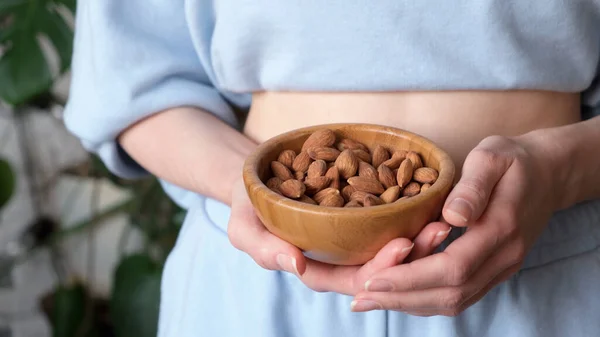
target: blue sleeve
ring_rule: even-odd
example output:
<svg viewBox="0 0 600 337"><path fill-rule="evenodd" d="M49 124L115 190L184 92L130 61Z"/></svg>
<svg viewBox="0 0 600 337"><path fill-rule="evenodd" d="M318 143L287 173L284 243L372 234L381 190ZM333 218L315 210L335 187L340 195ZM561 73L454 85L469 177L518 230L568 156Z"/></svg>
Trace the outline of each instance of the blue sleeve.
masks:
<svg viewBox="0 0 600 337"><path fill-rule="evenodd" d="M98 155L114 174L129 179L143 176L148 173L127 155L117 143L116 138L122 131L139 120L166 109L179 106L195 106L215 115L228 124L237 127L236 116L227 101L213 85L193 45L187 24L183 0L79 0L76 16L74 50L70 94L65 113L65 124L70 131L81 140L87 150Z"/></svg>

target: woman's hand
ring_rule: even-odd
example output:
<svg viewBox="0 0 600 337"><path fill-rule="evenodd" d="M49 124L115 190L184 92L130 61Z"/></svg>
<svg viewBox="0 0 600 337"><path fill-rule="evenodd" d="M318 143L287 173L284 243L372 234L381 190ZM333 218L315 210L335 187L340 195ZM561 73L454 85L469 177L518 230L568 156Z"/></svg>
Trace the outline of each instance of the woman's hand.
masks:
<svg viewBox="0 0 600 337"><path fill-rule="evenodd" d="M558 175L556 160L540 143L525 136L511 139L495 136L484 139L465 159L461 178L448 197L443 210L443 217L450 224L468 228L466 233L447 247L444 252L426 257L407 264L381 269L371 276L355 299L351 308L355 311L367 311L377 309L395 310L421 316L439 315L454 316L460 313L483 297L492 288L510 277L519 270L524 258L536 239L543 231L549 219L560 203L558 199L564 188L559 180L553 180L553 175Z"/></svg>
<svg viewBox="0 0 600 337"><path fill-rule="evenodd" d="M284 241L273 235L267 230L254 213L254 209L244 189L243 182L239 180L234 187L230 220L228 226L228 235L233 246L249 255L262 267L269 270L282 270L295 274L308 287L319 292L333 292L349 295L354 295L363 289L365 282L373 275L378 272L402 263L406 258L415 259L428 255L445 240L449 233L450 225L443 223L433 223L424 228L413 243L409 239L399 238L390 242L371 260L362 266L336 266L322 263L306 258L298 248Z"/></svg>

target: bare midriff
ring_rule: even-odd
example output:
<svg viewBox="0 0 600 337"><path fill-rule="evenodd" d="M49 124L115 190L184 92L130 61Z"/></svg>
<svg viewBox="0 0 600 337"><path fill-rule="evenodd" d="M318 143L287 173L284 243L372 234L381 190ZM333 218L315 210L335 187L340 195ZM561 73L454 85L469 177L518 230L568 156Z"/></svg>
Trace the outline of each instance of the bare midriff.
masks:
<svg viewBox="0 0 600 337"><path fill-rule="evenodd" d="M574 123L580 121L580 94L533 91L478 92L472 91L446 92L332 93L263 92L253 94L253 100L244 131L246 135L258 143L284 132L306 126L330 123L371 123L391 126L407 130L426 137L438 144L452 156L459 170L468 153L485 137L492 135L515 136L537 129L554 127Z"/></svg>

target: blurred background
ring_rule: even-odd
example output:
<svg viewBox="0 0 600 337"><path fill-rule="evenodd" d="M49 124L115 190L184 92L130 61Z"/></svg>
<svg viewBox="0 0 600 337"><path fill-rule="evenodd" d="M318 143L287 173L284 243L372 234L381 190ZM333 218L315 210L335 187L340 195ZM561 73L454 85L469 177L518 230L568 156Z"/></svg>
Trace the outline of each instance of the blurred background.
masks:
<svg viewBox="0 0 600 337"><path fill-rule="evenodd" d="M80 144L64 127L62 119L63 108L69 94L69 74L73 45L73 23L77 0L0 0L0 337L49 336L56 337L127 336L156 336L161 271L166 257L174 243L185 213L168 199L155 179L124 181L110 174L99 160L85 151Z"/></svg>

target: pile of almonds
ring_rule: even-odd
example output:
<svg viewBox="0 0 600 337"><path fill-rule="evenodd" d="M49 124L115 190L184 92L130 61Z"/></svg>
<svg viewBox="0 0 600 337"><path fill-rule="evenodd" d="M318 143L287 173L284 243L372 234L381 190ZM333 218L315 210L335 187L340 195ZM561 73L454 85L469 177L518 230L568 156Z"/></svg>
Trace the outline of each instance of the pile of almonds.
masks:
<svg viewBox="0 0 600 337"><path fill-rule="evenodd" d="M322 129L311 134L302 146L300 153L288 149L281 152L276 161L271 162L271 175L265 183L270 189L286 197L310 204L333 207L366 207L392 203L398 200L412 197L428 189L438 179L438 173L435 169L424 166L420 155L413 151L397 151L392 153L381 145L376 145L371 153L364 144L348 138L337 140L334 132L329 129Z"/></svg>

